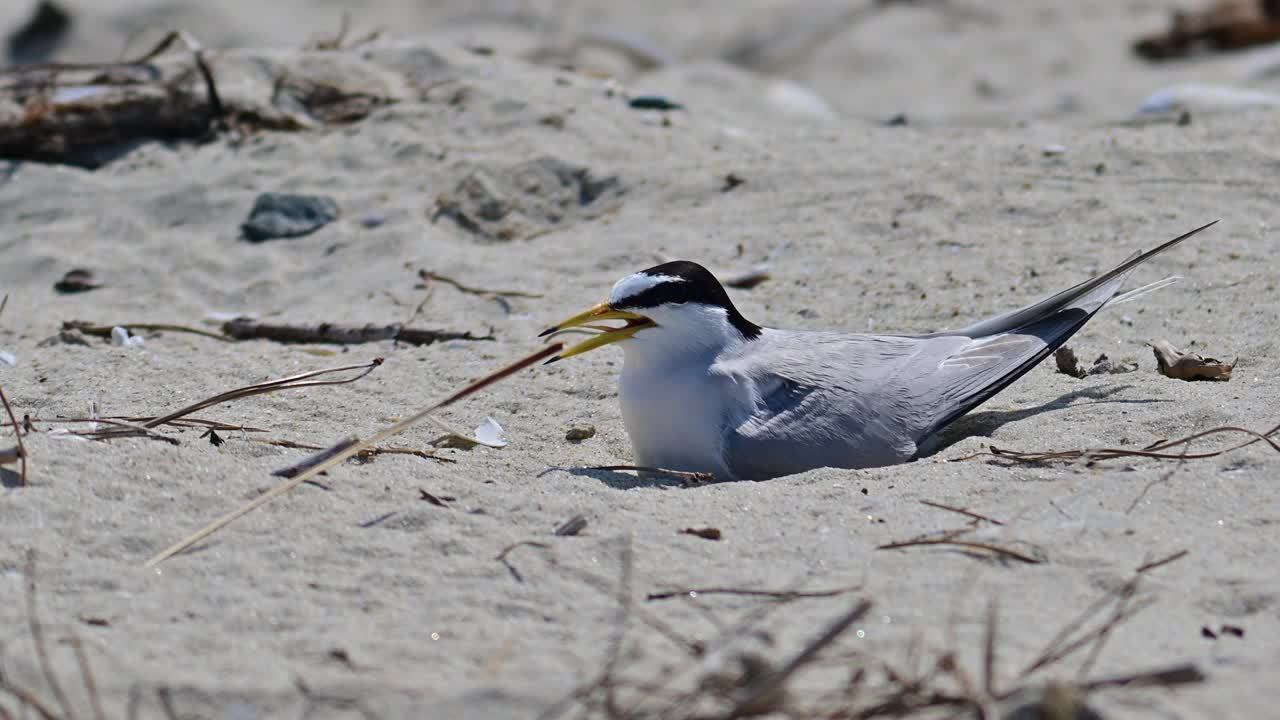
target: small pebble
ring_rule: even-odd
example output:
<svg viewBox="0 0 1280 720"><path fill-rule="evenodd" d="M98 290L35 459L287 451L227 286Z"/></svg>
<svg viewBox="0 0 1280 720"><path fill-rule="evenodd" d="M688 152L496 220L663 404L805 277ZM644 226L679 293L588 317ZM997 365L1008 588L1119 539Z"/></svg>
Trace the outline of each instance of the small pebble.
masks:
<svg viewBox="0 0 1280 720"><path fill-rule="evenodd" d="M380 213L372 212L361 218L360 222L361 226L367 229L372 229L382 226L386 221L386 216Z"/></svg>
<svg viewBox="0 0 1280 720"><path fill-rule="evenodd" d="M586 426L570 428L565 435L565 439L570 442L581 442L595 436L596 430L594 426L588 425Z"/></svg>
<svg viewBox="0 0 1280 720"><path fill-rule="evenodd" d="M313 232L338 218L339 212L336 202L331 198L323 196L312 196L275 193L262 193L256 200L248 218L241 226L244 238L252 242L260 242L273 239L304 236Z"/></svg>
<svg viewBox="0 0 1280 720"><path fill-rule="evenodd" d="M1042 152L1045 157L1051 157L1061 155L1067 151L1066 147L1060 144L1049 144L1042 147Z"/></svg>
<svg viewBox="0 0 1280 720"><path fill-rule="evenodd" d="M671 101L661 96L638 96L628 100L628 106L633 109L667 111L683 109L683 105Z"/></svg>
<svg viewBox="0 0 1280 720"><path fill-rule="evenodd" d="M70 294L88 291L101 287L95 280L94 273L87 269L77 268L69 271L53 286L56 291L63 294Z"/></svg>

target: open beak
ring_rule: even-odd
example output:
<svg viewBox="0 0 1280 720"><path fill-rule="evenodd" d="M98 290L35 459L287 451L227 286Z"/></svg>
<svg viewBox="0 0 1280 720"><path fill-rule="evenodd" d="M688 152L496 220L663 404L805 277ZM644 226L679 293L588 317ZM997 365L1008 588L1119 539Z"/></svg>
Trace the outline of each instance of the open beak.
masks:
<svg viewBox="0 0 1280 720"><path fill-rule="evenodd" d="M607 303L601 303L542 332L538 337L543 337L559 331L577 327L586 327L602 331L582 342L572 346L548 360L547 364L629 338L640 330L657 325L652 320L644 316L625 311L612 309ZM625 324L618 328L594 326L594 322L607 320L624 320Z"/></svg>

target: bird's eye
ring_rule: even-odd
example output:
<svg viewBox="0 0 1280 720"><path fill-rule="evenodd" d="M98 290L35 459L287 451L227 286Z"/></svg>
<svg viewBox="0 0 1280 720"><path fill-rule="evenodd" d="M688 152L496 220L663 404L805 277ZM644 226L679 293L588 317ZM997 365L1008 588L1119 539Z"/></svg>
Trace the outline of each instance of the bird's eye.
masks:
<svg viewBox="0 0 1280 720"><path fill-rule="evenodd" d="M690 300L690 291L689 284L685 282L673 282L666 288L664 293L666 302L670 304L684 304Z"/></svg>

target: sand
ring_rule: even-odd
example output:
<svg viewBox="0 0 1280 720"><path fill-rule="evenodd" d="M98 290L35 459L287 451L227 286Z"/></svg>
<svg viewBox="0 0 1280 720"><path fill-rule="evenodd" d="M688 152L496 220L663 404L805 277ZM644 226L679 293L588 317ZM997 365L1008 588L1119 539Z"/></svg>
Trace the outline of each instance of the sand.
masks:
<svg viewBox="0 0 1280 720"><path fill-rule="evenodd" d="M949 650L977 677L989 602L999 602L998 690L1079 676L1086 651L1025 680L1017 676L1063 625L1130 579L1138 566L1186 550L1186 557L1144 574L1138 593L1155 604L1118 627L1085 674L1094 679L1192 662L1208 679L1186 688L1100 690L1089 703L1107 717L1267 717L1279 700L1280 573L1276 554L1280 454L1262 444L1212 459L1021 464L966 457L992 446L1027 451L1145 444L1223 425L1268 430L1280 406L1274 175L1280 136L1274 111L1192 113L1190 124L1127 122L1147 93L1176 81L1240 82L1241 55L1152 68L1129 57L1129 40L1163 24L1165 3L1007 3L970 15L906 6L863 19L772 76L717 61L739 39L834 17L837 2L789 12L785 3L578 4L576 15L553 3L383 3L357 10L352 31L389 30L375 43L324 56L340 77L378 83L397 100L354 124L193 144L144 143L98 170L24 162L1 184L0 345L18 361L0 368L0 383L19 416L155 415L250 382L382 357L385 364L357 383L248 398L199 415L268 432L226 432L219 448L195 430L163 430L181 444L138 438L93 443L53 433L49 422L27 435L29 487L6 465L0 500L0 621L4 678L56 704L38 672L22 594L26 550L36 551L38 602L53 663L81 717L86 701L67 637L82 639L110 717L122 717L132 688L142 697L142 717L164 717L161 688L182 717L534 717L598 674L615 647L627 682L664 677L685 689L747 650L779 664L861 598L875 607L788 685L795 714L813 714L858 666L883 691L882 663L922 673ZM539 346L537 331L602 299L615 279L665 258L691 258L726 276L768 263L769 281L731 294L746 318L774 326L913 333L951 327L1034 300L1195 226L1221 218L1219 226L1138 271L1135 284L1180 274L1182 283L1100 314L1071 343L1079 355L1137 361L1137 372L1072 379L1046 363L953 427L946 447L916 463L868 471L821 470L771 481L693 486L580 467L632 461L615 389L622 356L612 348L520 375L453 406L443 417L464 429L494 417L510 445L346 464L227 527L191 552L144 570L147 557L280 482L270 474L309 453L250 441L255 436L326 446L350 434L366 436ZM79 21L60 58L111 58L138 26L181 26L215 49L222 67L304 67L303 43L338 27L339 3L72 3ZM205 324L211 313L245 313L275 322L381 324L405 321L424 298L420 268L478 287L539 294L500 302L437 284L413 325L494 335L425 346L226 343L177 332L145 332L142 347L54 342L62 322ZM621 74L617 81L526 61L527 50L597 26L660 42L672 62L646 73L599 49L585 60ZM308 237L249 244L238 229L261 191L329 194L343 216ZM928 499L1003 520L974 536L1041 560L1037 565L939 546L877 551L876 546L966 524L966 517L920 504ZM514 219L468 229L436 209L474 172L521 205ZM1146 341L1160 339L1238 363L1230 383L1188 383L1159 376ZM721 630L771 602L743 594L646 601L655 590L712 587L856 591L789 602L719 646ZM527 182L532 169L563 168L603 194L579 208L579 187ZM688 109L664 114L629 109L619 91L663 94ZM72 296L53 291L65 271L89 267L104 287ZM667 718L662 693L621 689L621 698ZM394 443L425 450L438 431L422 426ZM573 538L551 534L575 514L588 524ZM0 26L17 25L26 8L5 6ZM679 532L700 526L720 529L719 541ZM571 443L565 433L589 425L595 436ZM694 660L691 642L715 651ZM907 126L880 125L903 112Z"/></svg>

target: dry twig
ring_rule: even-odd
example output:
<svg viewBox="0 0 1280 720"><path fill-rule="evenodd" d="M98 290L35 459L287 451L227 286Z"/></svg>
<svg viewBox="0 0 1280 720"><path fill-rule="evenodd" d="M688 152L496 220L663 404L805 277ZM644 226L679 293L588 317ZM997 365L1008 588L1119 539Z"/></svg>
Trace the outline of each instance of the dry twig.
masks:
<svg viewBox="0 0 1280 720"><path fill-rule="evenodd" d="M1029 564L1040 564L1043 560L1015 550L990 543L963 540L953 536L954 537L922 538L885 544L876 547L881 550L897 549L918 546L950 546L989 552L996 555Z"/></svg>
<svg viewBox="0 0 1280 720"><path fill-rule="evenodd" d="M10 456L20 461L20 486L27 486L28 482L27 465L27 455L22 436L22 428L19 424L6 396L0 387L0 397L15 434L17 446L13 451L0 450L0 464L4 463Z"/></svg>
<svg viewBox="0 0 1280 720"><path fill-rule="evenodd" d="M364 450L403 432L420 423L429 415L562 350L563 344L555 343L472 383L444 399L346 448L279 485L238 509L221 517L195 533L156 554L146 562L146 567L152 567L183 551L239 518Z"/></svg>
<svg viewBox="0 0 1280 720"><path fill-rule="evenodd" d="M1222 426L1199 432L1179 439L1160 442L1139 450L1120 448L1100 448L1034 452L1007 450L991 446L989 450L955 458L950 461L957 462L984 456L991 456L1006 460L1026 463L1069 462L1083 459L1091 463L1126 457L1138 457L1174 460L1185 460L1213 458L1262 442L1267 444L1274 450L1280 453L1280 443L1276 440L1280 432L1280 424L1262 433L1244 428L1232 426ZM1230 433L1242 434L1253 438L1219 450L1196 453L1169 453L1165 451L1175 447L1188 445L1196 440L1214 435Z"/></svg>
<svg viewBox="0 0 1280 720"><path fill-rule="evenodd" d="M445 283L464 293L475 295L489 299L501 297L510 297L534 299L543 298L542 294L510 290L490 290L466 285L454 279L426 269L421 269L418 274L423 281L428 284L433 281Z"/></svg>

